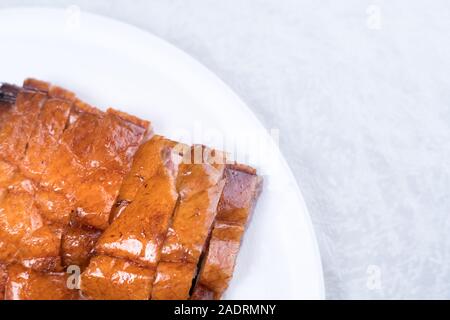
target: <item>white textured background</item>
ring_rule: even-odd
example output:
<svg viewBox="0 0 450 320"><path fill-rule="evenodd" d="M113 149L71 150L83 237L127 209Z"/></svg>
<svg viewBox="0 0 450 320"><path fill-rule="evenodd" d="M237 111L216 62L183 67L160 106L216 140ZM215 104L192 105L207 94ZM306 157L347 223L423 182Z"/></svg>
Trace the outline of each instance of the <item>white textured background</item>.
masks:
<svg viewBox="0 0 450 320"><path fill-rule="evenodd" d="M224 1L188 0L132 1L128 0L44 1L0 0L0 7L32 5L65 7L73 3L85 10L119 19L154 33L189 53L213 71L234 89L248 104L267 128L279 128L281 132L281 147L296 176L312 216L321 251L328 298L450 298L450 4L449 0L343 0L339 1L299 0L228 0ZM380 282L372 282L378 274Z"/></svg>

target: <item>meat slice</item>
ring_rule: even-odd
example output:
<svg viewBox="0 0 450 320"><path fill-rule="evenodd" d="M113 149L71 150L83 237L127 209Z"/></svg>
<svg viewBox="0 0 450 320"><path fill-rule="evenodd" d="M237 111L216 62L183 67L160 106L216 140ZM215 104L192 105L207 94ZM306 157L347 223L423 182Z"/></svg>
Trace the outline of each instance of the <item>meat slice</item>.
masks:
<svg viewBox="0 0 450 320"><path fill-rule="evenodd" d="M180 200L174 216L172 225L168 231L162 251L161 260L158 266L156 278L152 290L152 299L183 299L188 297L198 262L210 232L217 211L217 207L225 182L222 178L224 165L220 164L210 163L208 158L203 157L201 163L185 163L180 166L180 172L177 183ZM214 154L204 147L200 148L205 153ZM193 146L193 153L198 150L198 146Z"/></svg>
<svg viewBox="0 0 450 320"><path fill-rule="evenodd" d="M14 104L6 104L2 103L1 109L3 110L0 115L0 158L14 165L19 165L24 156L27 144L33 130L42 106L46 102L47 95L44 93L20 89L16 97Z"/></svg>
<svg viewBox="0 0 450 320"><path fill-rule="evenodd" d="M189 292L192 285L192 279L194 278L197 267L195 264L189 263L183 263L161 262L158 266L158 270L153 287L152 300L187 300L189 297Z"/></svg>
<svg viewBox="0 0 450 320"><path fill-rule="evenodd" d="M234 270L235 263L239 250L244 231L244 227L218 223L214 226L206 256L206 261L200 271L198 280L194 290L192 300L215 299L220 299L220 294L226 290Z"/></svg>
<svg viewBox="0 0 450 320"><path fill-rule="evenodd" d="M154 275L154 271L141 267L127 260L100 255L92 258L88 267L82 275L81 287L82 293L87 299L106 300L147 300L150 295L150 290Z"/></svg>
<svg viewBox="0 0 450 320"><path fill-rule="evenodd" d="M216 215L218 202L224 186L224 181L220 181L215 185L205 190L195 194L187 199L181 199L175 214L173 223L167 234L162 253L162 260L168 262L187 262L195 264L197 263L203 250L204 244L207 239Z"/></svg>
<svg viewBox="0 0 450 320"><path fill-rule="evenodd" d="M77 300L79 296L78 290L68 288L67 283L68 275L64 273L49 273L45 274L25 268L19 265L12 265L7 268L8 276L5 288L5 300Z"/></svg>
<svg viewBox="0 0 450 320"><path fill-rule="evenodd" d="M45 103L42 108L30 137L26 153L24 158L20 166L22 172L27 176L34 179L36 181L40 181L40 178L49 164L50 158L57 148L69 117L72 103L68 101L57 98L50 98Z"/></svg>
<svg viewBox="0 0 450 320"><path fill-rule="evenodd" d="M163 141L160 137L156 137L144 144L141 149L147 150L145 153L138 152L138 154L147 154L152 157L148 160L153 162L153 166L148 164L143 172L145 179L136 193L133 201L127 207L120 216L115 219L111 225L103 234L96 247L96 253L117 257L126 258L151 268L156 266L167 230L178 199L176 188L176 178L178 170L179 157L172 149L173 143L167 140ZM129 173L134 176L136 171Z"/></svg>
<svg viewBox="0 0 450 320"><path fill-rule="evenodd" d="M129 173L125 178L122 184L116 204L113 209L111 216L111 220L113 220L119 216L124 210L135 198L140 188L144 185L147 180L155 175L160 167L164 164L165 159L161 155L164 149L170 149L176 154L181 154L188 146L173 141L157 135L152 137L152 139L142 145L138 150L135 155L131 169Z"/></svg>
<svg viewBox="0 0 450 320"><path fill-rule="evenodd" d="M180 157L172 148L176 144L159 137L154 137L143 145L137 155L150 155L149 161L152 161L153 165L145 164L145 170L139 164L141 160L135 161L132 171L129 175L133 176L139 171L144 178L143 183L136 179L135 183L141 184L133 197L133 200L102 234L95 248L95 254L117 258L121 261L129 261L141 266L152 277L144 291L149 293L145 298L149 298L154 275L162 247L178 198L178 194L176 190L176 179ZM83 280L83 292L86 291L88 296L94 299L106 299L113 293L107 293L108 297L103 295L103 292L90 287L95 282ZM89 266L82 275L82 280L86 277L91 277L93 258ZM122 288L118 288L116 298L121 299ZM116 271L112 270L106 274L111 276L116 275ZM110 282L116 282L111 277ZM118 266L114 263L111 268ZM127 282L122 284L127 287Z"/></svg>
<svg viewBox="0 0 450 320"><path fill-rule="evenodd" d="M249 167L241 165L229 165L225 171L226 183L219 203L217 216L214 228L212 232L208 248L203 259L191 299L198 300L220 299L224 292L227 288L231 280L242 239L245 227L248 222L261 190L262 182L261 178L257 176L255 170Z"/></svg>
<svg viewBox="0 0 450 320"><path fill-rule="evenodd" d="M32 181L25 179L19 179L20 174L15 173L0 201L0 262L7 263L21 263L25 266L40 270L55 270L59 268L60 261L59 254L59 245L61 237L61 229L47 224L38 211L34 197L35 186Z"/></svg>

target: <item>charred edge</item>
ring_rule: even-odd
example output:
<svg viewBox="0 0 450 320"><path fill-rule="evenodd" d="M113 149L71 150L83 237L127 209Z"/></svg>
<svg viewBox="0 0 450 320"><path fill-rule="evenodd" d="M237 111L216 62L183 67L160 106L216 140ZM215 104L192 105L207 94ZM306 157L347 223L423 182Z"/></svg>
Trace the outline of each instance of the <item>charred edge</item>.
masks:
<svg viewBox="0 0 450 320"><path fill-rule="evenodd" d="M12 104L15 103L18 94L21 88L17 86L5 83L3 83L0 87L0 101Z"/></svg>

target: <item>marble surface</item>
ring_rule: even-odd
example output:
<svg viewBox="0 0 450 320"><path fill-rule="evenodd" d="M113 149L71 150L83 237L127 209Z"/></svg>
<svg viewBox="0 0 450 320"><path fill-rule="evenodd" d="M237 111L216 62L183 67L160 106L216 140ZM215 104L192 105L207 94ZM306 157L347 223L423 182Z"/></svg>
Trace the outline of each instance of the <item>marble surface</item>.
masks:
<svg viewBox="0 0 450 320"><path fill-rule="evenodd" d="M330 299L377 298L450 298L450 125L450 2L443 0L424 1L416 0L347 0L343 1L301 0L264 1L260 0L195 1L177 0L150 1L146 0L34 1L0 0L0 8L15 6L40 6L63 7L76 4L80 9L112 17L148 30L182 49L210 68L243 98L266 127L280 129L280 146L297 179L310 211L321 250L327 295Z"/></svg>

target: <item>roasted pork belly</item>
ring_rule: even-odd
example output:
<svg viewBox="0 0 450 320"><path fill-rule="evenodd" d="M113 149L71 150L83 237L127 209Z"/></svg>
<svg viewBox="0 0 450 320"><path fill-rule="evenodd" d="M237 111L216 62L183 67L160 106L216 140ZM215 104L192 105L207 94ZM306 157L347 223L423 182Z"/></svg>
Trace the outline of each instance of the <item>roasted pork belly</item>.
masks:
<svg viewBox="0 0 450 320"><path fill-rule="evenodd" d="M49 98L43 105L39 115L36 120L35 126L30 136L25 156L20 165L22 172L29 177L39 181L49 164L51 158L58 146L69 117L72 104L71 102L57 98Z"/></svg>
<svg viewBox="0 0 450 320"><path fill-rule="evenodd" d="M211 235L208 248L204 256L191 299L195 300L210 299L220 299L224 292L227 288L231 280L242 239L244 233L244 229L249 220L262 186L262 182L261 178L257 176L255 170L249 167L241 165L229 165L225 171L226 182L218 207L218 211L214 228Z"/></svg>

